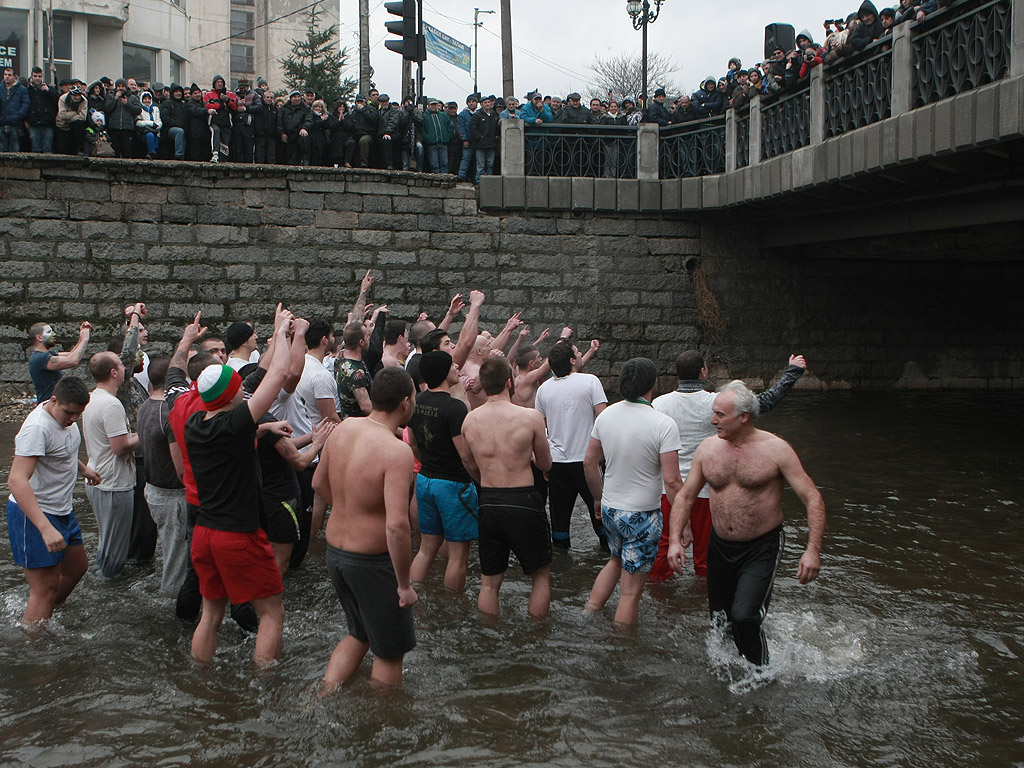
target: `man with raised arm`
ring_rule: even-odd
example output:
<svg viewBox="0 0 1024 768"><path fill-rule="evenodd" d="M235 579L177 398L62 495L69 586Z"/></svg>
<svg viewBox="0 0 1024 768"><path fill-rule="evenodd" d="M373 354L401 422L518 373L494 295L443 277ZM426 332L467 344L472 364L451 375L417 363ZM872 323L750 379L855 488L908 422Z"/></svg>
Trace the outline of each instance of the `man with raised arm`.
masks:
<svg viewBox="0 0 1024 768"><path fill-rule="evenodd" d="M487 396L480 384L479 373L482 363L492 356L496 351L503 352L509 341L513 330L522 324L520 313L517 312L510 317L497 337L493 337L488 333L479 333L476 337L464 362L456 361L460 368L460 373L463 381L468 381L470 385L466 389L470 409L478 407L487 401ZM459 338L461 343L465 331L465 327Z"/></svg>
<svg viewBox="0 0 1024 768"><path fill-rule="evenodd" d="M333 512L327 524L327 567L347 619L348 632L332 653L323 682L323 693L329 693L352 677L369 649L375 655L370 680L379 685L396 686L402 683L402 658L416 646L412 609L418 598L410 579L411 544L408 511L413 472L413 455L410 447L395 436L400 426L408 421L414 406L415 388L409 374L395 367L381 370L371 391L373 409L367 418L347 419L338 426L326 443L313 483L317 493L332 501Z"/></svg>
<svg viewBox="0 0 1024 768"><path fill-rule="evenodd" d="M38 405L25 420L15 439L15 451L8 479L10 494L6 510L9 537L14 561L22 567L29 587L29 596L22 622L29 625L50 619L55 607L65 601L87 570L88 564L83 545L82 534L72 509L74 485L79 471L92 486L100 482L100 476L78 459L81 437L76 421L89 403L89 393L83 380L69 376L58 381L48 401Z"/></svg>
<svg viewBox="0 0 1024 768"><path fill-rule="evenodd" d="M85 320L80 326L78 339L75 345L68 352L58 352L53 348L57 345L55 332L51 325L42 322L34 324L29 330L29 336L32 341L32 353L29 359L29 370L39 404L48 402L51 396L55 385L61 378L63 370L77 367L83 359L93 326Z"/></svg>
<svg viewBox="0 0 1024 768"><path fill-rule="evenodd" d="M253 658L257 664L270 663L280 655L284 616L282 579L269 541L260 526L263 506L256 449L257 423L277 398L288 371L290 355L282 353L288 348L293 316L279 304L275 314L274 341L277 351L265 376L252 396L243 402L242 381L237 371L225 365L209 365L196 379L196 388L205 409L188 417L184 433L200 502L192 543L192 558L202 593L202 614L192 639L192 656L199 661L208 662L216 652L217 634L229 601L238 604L251 601L260 617ZM305 344L301 335L294 335L291 344Z"/></svg>
<svg viewBox="0 0 1024 768"><path fill-rule="evenodd" d="M761 625L766 614L784 542L781 500L784 481L790 485L808 510L808 544L800 560L797 575L801 585L817 578L826 517L823 499L792 448L778 436L754 427L760 409L757 397L739 380L721 387L714 403L712 421L718 435L704 440L695 453L688 477L672 506L668 560L678 574L685 568L685 544L683 536L694 501L706 481L709 485L712 524L708 552L708 597L711 616L724 611L740 654L756 665L766 664L770 657Z"/></svg>
<svg viewBox="0 0 1024 768"><path fill-rule="evenodd" d="M550 468L551 459L542 417L535 410L518 407L511 402L513 387L512 369L505 358L488 359L481 365L479 375L487 400L465 418L462 428L467 468L479 485L479 547L482 578L478 606L481 613L499 614L499 592L508 563L510 550L516 555L525 574L533 578L528 610L536 618L547 614L550 602L550 565L552 558L550 531L541 496L535 488L531 459L542 472Z"/></svg>

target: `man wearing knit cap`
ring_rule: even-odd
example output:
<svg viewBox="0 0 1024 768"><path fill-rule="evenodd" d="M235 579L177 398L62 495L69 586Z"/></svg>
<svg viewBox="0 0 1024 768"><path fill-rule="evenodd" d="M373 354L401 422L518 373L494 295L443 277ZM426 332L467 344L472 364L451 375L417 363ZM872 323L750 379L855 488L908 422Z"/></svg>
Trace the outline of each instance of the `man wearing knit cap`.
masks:
<svg viewBox="0 0 1024 768"><path fill-rule="evenodd" d="M660 504L662 485L671 500L682 487L678 464L679 434L673 419L653 409L651 402L657 378L656 364L646 358L634 358L623 364L619 378L619 388L624 400L605 409L596 419L584 462L587 480L594 498L595 513L604 523L611 556L595 580L586 608L591 611L601 610L621 579L620 597L615 616L615 623L626 625L636 624L640 597L657 553L662 524ZM603 478L601 470L602 459L606 463Z"/></svg>
<svg viewBox="0 0 1024 768"><path fill-rule="evenodd" d="M205 409L190 416L186 424L185 439L200 502L192 543L192 561L198 577L203 601L202 615L192 640L192 656L200 661L209 661L215 653L217 632L229 603L252 602L260 618L254 653L256 663L267 663L279 657L284 616L281 577L269 541L260 526L264 502L260 487L256 446L257 423L277 398L288 370L290 355L283 352L290 344L305 345L301 335L289 340L293 316L279 304L275 315L274 346L283 354L275 354L261 383L249 399L243 403L242 381L237 371L222 365L210 365L202 371L195 384Z"/></svg>
<svg viewBox="0 0 1024 768"><path fill-rule="evenodd" d="M255 331L254 325L246 322L234 322L227 329L225 333L225 343L229 354L227 365L237 371L251 362L258 362L259 356L257 349L258 336Z"/></svg>
<svg viewBox="0 0 1024 768"><path fill-rule="evenodd" d="M459 369L448 352L435 350L422 355L420 373L429 389L418 394L415 409L410 420L410 445L423 465L416 479L416 490L421 544L412 564L411 577L416 582L424 581L442 543L447 540L449 557L444 580L445 587L460 592L465 586L470 545L478 536L477 516L478 508L477 490L464 464L464 457L472 461L461 432L468 410L466 404L451 395L451 387L459 381Z"/></svg>

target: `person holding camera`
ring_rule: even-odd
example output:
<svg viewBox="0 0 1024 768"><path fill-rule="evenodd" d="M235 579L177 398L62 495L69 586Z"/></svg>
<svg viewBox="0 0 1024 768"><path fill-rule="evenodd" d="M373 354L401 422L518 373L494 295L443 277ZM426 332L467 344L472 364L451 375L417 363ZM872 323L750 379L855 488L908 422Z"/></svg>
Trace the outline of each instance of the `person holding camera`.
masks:
<svg viewBox="0 0 1024 768"><path fill-rule="evenodd" d="M106 118L107 132L116 157L127 158L132 157L132 146L135 134L135 119L142 111L142 106L137 96L130 92L127 81L123 78L118 78L115 83L114 91L107 95L104 104L104 111Z"/></svg>

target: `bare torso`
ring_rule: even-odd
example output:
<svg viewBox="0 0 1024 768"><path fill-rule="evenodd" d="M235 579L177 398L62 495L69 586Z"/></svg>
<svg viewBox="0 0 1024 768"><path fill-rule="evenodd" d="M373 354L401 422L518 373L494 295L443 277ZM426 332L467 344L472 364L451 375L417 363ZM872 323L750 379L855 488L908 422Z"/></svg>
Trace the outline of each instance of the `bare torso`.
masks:
<svg viewBox="0 0 1024 768"><path fill-rule="evenodd" d="M537 411L525 409L508 401L491 400L469 413L464 422L462 433L480 470L482 487L503 488L532 486L534 482L531 461L537 440L546 440L543 419Z"/></svg>
<svg viewBox="0 0 1024 768"><path fill-rule="evenodd" d="M535 401L537 390L544 379L534 380L527 374L518 374L515 379L515 391L511 398L513 403L520 406L531 409L535 407Z"/></svg>
<svg viewBox="0 0 1024 768"><path fill-rule="evenodd" d="M715 531L723 539L735 541L748 541L766 533L783 522L781 503L783 480L778 461L778 452L789 447L782 439L768 432L754 429L751 439L740 444L735 444L716 436L705 439L699 449L702 453L701 468L711 489L710 500L712 520Z"/></svg>
<svg viewBox="0 0 1024 768"><path fill-rule="evenodd" d="M472 379L472 386L463 388L466 395L466 401L470 410L477 408L484 404L487 400L487 396L479 382L480 368L480 364L475 355L471 355L470 359L460 368L460 376L465 378ZM452 391L454 396L454 386Z"/></svg>

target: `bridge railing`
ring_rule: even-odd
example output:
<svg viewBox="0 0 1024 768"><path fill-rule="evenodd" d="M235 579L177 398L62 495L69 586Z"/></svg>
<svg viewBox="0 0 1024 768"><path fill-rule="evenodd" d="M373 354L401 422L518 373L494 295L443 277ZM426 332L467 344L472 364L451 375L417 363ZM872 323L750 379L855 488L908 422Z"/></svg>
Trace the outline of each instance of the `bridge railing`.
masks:
<svg viewBox="0 0 1024 768"><path fill-rule="evenodd" d="M642 124L636 127L547 124L523 126L522 121L502 121L502 174L514 176L578 176L648 180L696 177L757 165L762 162L998 80L1010 74L1024 74L1024 0L961 0L919 22L904 23L863 51L831 65L813 68L808 79L797 90L767 97L755 96L743 111L728 110L724 118L665 126Z"/></svg>

